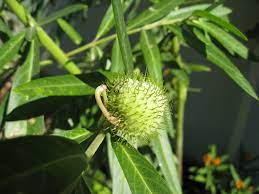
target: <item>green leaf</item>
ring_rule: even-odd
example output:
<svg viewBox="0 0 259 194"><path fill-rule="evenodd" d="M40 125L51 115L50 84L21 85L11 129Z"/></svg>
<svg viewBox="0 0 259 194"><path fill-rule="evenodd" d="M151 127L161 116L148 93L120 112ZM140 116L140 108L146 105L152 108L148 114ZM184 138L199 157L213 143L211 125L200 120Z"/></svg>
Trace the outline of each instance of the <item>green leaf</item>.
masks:
<svg viewBox="0 0 259 194"><path fill-rule="evenodd" d="M58 19L73 13L76 12L83 10L86 10L87 9L87 5L83 4L73 4L75 5L71 5L64 8L60 10L55 12L48 16L39 20L38 23L40 25L44 25L52 22Z"/></svg>
<svg viewBox="0 0 259 194"><path fill-rule="evenodd" d="M57 21L62 30L66 33L69 38L77 45L78 45L82 42L83 38L81 36L72 25L71 25L66 21L64 19L60 18L61 19L57 19Z"/></svg>
<svg viewBox="0 0 259 194"><path fill-rule="evenodd" d="M20 49L20 47L23 41L25 36L25 32L22 32L14 36L8 41L3 45L1 46L0 51L0 70L2 69L4 65L12 60L16 55Z"/></svg>
<svg viewBox="0 0 259 194"><path fill-rule="evenodd" d="M55 129L52 134L53 135L65 137L72 140L76 141L77 143L81 143L87 139L91 136L93 135L93 133L85 129L81 128L76 128L69 130Z"/></svg>
<svg viewBox="0 0 259 194"><path fill-rule="evenodd" d="M78 144L75 142L65 138L54 136L28 136L24 137L3 141L0 142L0 152L6 157L0 157L0 193L26 193L30 194L37 193L61 193L66 190L69 186L75 182L86 167L86 158L84 153Z"/></svg>
<svg viewBox="0 0 259 194"><path fill-rule="evenodd" d="M160 52L154 37L149 33L145 31L142 31L141 33L140 44L141 42L141 47L144 57L148 70L150 77L154 79L155 81L161 85L163 84L163 77L161 69L162 69L162 64L161 59Z"/></svg>
<svg viewBox="0 0 259 194"><path fill-rule="evenodd" d="M247 47L242 44L241 42L236 39L231 35L216 25L212 23L198 20L200 21L194 20L191 24L195 26L204 30L210 34L217 40L233 55L236 53L245 59L248 57L248 51Z"/></svg>
<svg viewBox="0 0 259 194"><path fill-rule="evenodd" d="M114 19L112 5L110 5L105 14L98 29L96 36L96 39L98 39L102 36L109 32L112 28L114 25ZM125 13L133 2L133 0L124 0L123 5L123 12Z"/></svg>
<svg viewBox="0 0 259 194"><path fill-rule="evenodd" d="M169 13L165 18L166 19L172 20L173 19L185 19L192 15L193 12L197 10L203 10L207 9L210 5L211 4L202 4L198 5L194 5L178 9L179 10L175 10ZM217 16L223 16L227 15L232 12L231 11L230 9L222 6L218 6L218 7L214 9L209 13L211 13Z"/></svg>
<svg viewBox="0 0 259 194"><path fill-rule="evenodd" d="M254 90L250 83L247 80L242 74L239 70L225 54L224 52L223 52L215 45L203 35L200 31L196 29L195 32L194 30L196 36L205 44L206 50L205 49L207 59L219 67L232 79L245 91L251 96L256 99L258 99L257 95Z"/></svg>
<svg viewBox="0 0 259 194"><path fill-rule="evenodd" d="M133 194L150 194L157 193L170 194L172 193L168 187L165 181L157 172L151 164L136 150L128 144L121 142L112 142L112 146L116 156L127 180L130 188Z"/></svg>
<svg viewBox="0 0 259 194"><path fill-rule="evenodd" d="M187 70L189 70L191 72L210 72L211 70L211 68L207 66L203 65L195 64L188 64L187 68L186 66Z"/></svg>
<svg viewBox="0 0 259 194"><path fill-rule="evenodd" d="M152 144L152 149L154 152L156 156L161 167L162 172L168 184L168 185L173 192L175 194L181 194L182 192L179 180L175 162L173 159L174 157L173 153L168 136L166 132L167 131L161 131L157 137L153 139ZM170 117L170 121L172 122L172 120Z"/></svg>
<svg viewBox="0 0 259 194"><path fill-rule="evenodd" d="M134 67L133 62L133 58L130 44L126 29L121 2L120 0L111 0L112 4L114 17L116 30L120 48L121 53L123 62L127 73L131 73L132 72Z"/></svg>
<svg viewBox="0 0 259 194"><path fill-rule="evenodd" d="M66 75L62 76L54 76L43 78L37 79L30 82L22 85L16 88L14 92L19 93L29 97L30 99L35 98L41 98L51 96L78 96L89 95L93 95L95 91L95 89L85 83L76 76L72 75Z"/></svg>
<svg viewBox="0 0 259 194"><path fill-rule="evenodd" d="M114 72L122 72L122 74L125 70L123 69L125 69L122 61L122 58L119 45L118 40L119 39L116 39L113 45L112 50L112 57L111 61L112 61L111 71Z"/></svg>
<svg viewBox="0 0 259 194"><path fill-rule="evenodd" d="M247 41L247 38L240 30L230 23L229 23L222 19L206 11L200 10L198 10L194 12L193 13L194 16L198 16L203 17L213 22L222 27L226 30L227 30L232 33Z"/></svg>
<svg viewBox="0 0 259 194"><path fill-rule="evenodd" d="M155 138L151 142L153 150L158 160L161 165L161 169L164 176L169 186L173 193L178 194L182 193L174 161L173 160L173 153L169 141L166 129L170 134L173 130L172 119L169 113L165 118L166 127L165 131L160 131L159 135ZM141 34L141 46L147 66L148 72L151 78L155 80L158 84L163 85L162 66L161 58L159 49L155 41L154 37L147 33L144 30ZM170 112L170 110L167 111ZM168 108L169 110L169 105Z"/></svg>
<svg viewBox="0 0 259 194"><path fill-rule="evenodd" d="M111 145L111 141L110 134L107 134L107 144L108 154L109 164L112 180L112 193L115 194L131 194L131 190L130 189L127 181L124 175L121 167L119 163L113 150Z"/></svg>
<svg viewBox="0 0 259 194"><path fill-rule="evenodd" d="M16 88L20 85L28 82L35 76L40 73L39 58L39 49L38 42L34 39L31 43L28 55L23 65L19 67L14 76L14 79L10 96L8 104L7 112L8 114L14 110L17 107L25 103L29 100L29 98L20 94L15 93L14 90ZM44 129L44 121L43 117L38 117L36 118L32 118L29 120L14 121L6 122L5 127L5 137L7 138L11 138L19 136L37 134L43 134L45 130Z"/></svg>
<svg viewBox="0 0 259 194"><path fill-rule="evenodd" d="M185 1L183 0L164 0L159 3L156 4L152 7L147 8L146 10L141 13L141 14L129 21L128 25L128 29L136 28L149 23L154 22L162 18L170 13L174 8L178 6Z"/></svg>
<svg viewBox="0 0 259 194"><path fill-rule="evenodd" d="M6 34L9 38L12 37L12 32L2 19L0 19L0 31Z"/></svg>

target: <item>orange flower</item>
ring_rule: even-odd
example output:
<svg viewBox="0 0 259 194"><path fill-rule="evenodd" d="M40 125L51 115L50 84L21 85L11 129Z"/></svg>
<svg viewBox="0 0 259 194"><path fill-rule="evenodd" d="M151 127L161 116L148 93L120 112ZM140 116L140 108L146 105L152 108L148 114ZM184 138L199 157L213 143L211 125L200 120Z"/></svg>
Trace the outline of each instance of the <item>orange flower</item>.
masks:
<svg viewBox="0 0 259 194"><path fill-rule="evenodd" d="M217 157L212 161L215 166L219 166L221 163L221 158L219 157Z"/></svg>
<svg viewBox="0 0 259 194"><path fill-rule="evenodd" d="M238 190L239 188L239 190L244 188L245 186L243 181L241 180L239 180L235 182L235 185Z"/></svg>
<svg viewBox="0 0 259 194"><path fill-rule="evenodd" d="M210 165L212 161L212 157L208 154L207 154L203 156L203 161L206 166Z"/></svg>

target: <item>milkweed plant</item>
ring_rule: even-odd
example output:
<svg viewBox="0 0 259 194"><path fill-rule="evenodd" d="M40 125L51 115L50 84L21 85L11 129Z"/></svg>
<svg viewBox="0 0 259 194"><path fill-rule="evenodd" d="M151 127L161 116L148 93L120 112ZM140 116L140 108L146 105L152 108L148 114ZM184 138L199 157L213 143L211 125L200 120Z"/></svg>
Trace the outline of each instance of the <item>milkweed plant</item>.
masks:
<svg viewBox="0 0 259 194"><path fill-rule="evenodd" d="M245 44L247 37L229 21L229 16L232 11L222 1L160 0L130 0L92 1L88 0L70 1L1 0L0 5L0 77L1 81L0 100L0 193L76 193L93 193L142 194L146 193L169 194L180 194L191 189L184 187L183 166L183 144L185 106L189 92L193 91L190 75L197 72L208 73L214 69L204 64L197 65L195 61L186 62L182 48L191 48L198 54L221 70L245 93L257 101L257 94L250 83L232 61L232 57L248 60L254 60ZM205 160L204 170L192 169L195 174L191 178L206 185L206 189L215 194L219 183L212 178L206 178L208 172L213 173L223 167L223 159L209 154ZM248 193L249 184L236 179L238 173L233 166L229 168L233 176L233 193ZM98 13L103 18L97 19L92 11L100 7L106 8ZM89 30L94 31L95 35L89 35Z"/></svg>

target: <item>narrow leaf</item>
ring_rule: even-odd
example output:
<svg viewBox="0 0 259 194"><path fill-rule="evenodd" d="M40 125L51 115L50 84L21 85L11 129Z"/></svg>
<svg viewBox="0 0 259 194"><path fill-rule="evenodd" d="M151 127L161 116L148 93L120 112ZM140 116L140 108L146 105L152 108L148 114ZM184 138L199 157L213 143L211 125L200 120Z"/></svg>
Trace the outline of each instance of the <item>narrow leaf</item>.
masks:
<svg viewBox="0 0 259 194"><path fill-rule="evenodd" d="M14 36L8 41L3 45L1 46L0 51L0 70L2 69L4 65L12 60L16 55L20 49L20 47L23 41L25 36L25 32L22 32Z"/></svg>
<svg viewBox="0 0 259 194"><path fill-rule="evenodd" d="M83 38L81 36L72 25L71 25L65 20L61 18L59 19L57 19L57 21L62 30L66 33L69 38L77 45L78 45L82 42Z"/></svg>
<svg viewBox="0 0 259 194"><path fill-rule="evenodd" d="M128 73L132 72L133 70L133 58L130 44L126 29L125 21L124 20L122 7L121 2L120 0L112 0L113 14L114 14L115 24L117 34L122 57L125 68Z"/></svg>
<svg viewBox="0 0 259 194"><path fill-rule="evenodd" d="M172 193L168 187L165 181L157 172L151 164L136 150L131 146L127 144L120 142L112 142L112 146L118 160L126 178L128 182L130 188L133 194L150 194L157 193L170 194Z"/></svg>
<svg viewBox="0 0 259 194"><path fill-rule="evenodd" d="M75 5L71 5L64 8L55 12L52 14L46 17L39 20L38 23L40 25L44 25L52 22L58 19L73 13L76 12L83 10L86 10L87 9L87 5L83 4L73 4Z"/></svg>
<svg viewBox="0 0 259 194"><path fill-rule="evenodd" d="M178 6L185 1L183 0L163 0L156 4L152 7L150 7L146 10L141 13L141 14L129 21L128 25L128 29L136 28L149 23L154 22L162 18L170 13L174 8Z"/></svg>
<svg viewBox="0 0 259 194"><path fill-rule="evenodd" d="M207 66L203 65L195 64L188 64L187 69L191 72L210 72L211 70L211 68Z"/></svg>
<svg viewBox="0 0 259 194"><path fill-rule="evenodd" d="M193 13L194 16L198 16L203 17L215 23L224 28L230 32L241 38L245 40L247 40L247 38L240 30L230 23L229 23L222 19L206 11L200 10L198 10Z"/></svg>
<svg viewBox="0 0 259 194"><path fill-rule="evenodd" d="M28 136L24 137L3 141L0 142L0 152L6 157L0 157L0 193L10 194L13 193L61 193L80 176L81 172L86 168L86 158L84 153L76 142L61 137L49 136Z"/></svg>
<svg viewBox="0 0 259 194"><path fill-rule="evenodd" d="M65 137L72 140L76 141L77 143L81 143L87 139L92 135L92 132L89 131L85 129L81 128L77 128L69 130L55 129L52 134L53 135Z"/></svg>
<svg viewBox="0 0 259 194"><path fill-rule="evenodd" d="M215 45L204 36L200 31L196 30L195 31L194 30L195 34L203 43L205 43L206 48L205 49L207 59L212 62L219 67L232 79L245 91L251 96L256 99L258 99L257 95L254 90L250 83L247 80L242 74L239 70L225 54L224 52L223 52Z"/></svg>
<svg viewBox="0 0 259 194"><path fill-rule="evenodd" d="M199 5L193 5L181 8L177 10L175 10L169 13L165 18L166 19L185 19L192 15L193 12L197 10L204 10L208 8L211 4L201 4ZM217 16L221 17L227 15L231 13L231 10L228 8L222 6L218 6L218 7L214 9L209 13L211 13Z"/></svg>
<svg viewBox="0 0 259 194"><path fill-rule="evenodd" d="M238 53L237 54L245 59L248 57L248 51L247 47L242 44L241 42L236 39L231 35L230 34L214 24L209 22L201 21L196 21L198 20L192 22L193 25L206 31L210 34L224 46L233 56L234 53Z"/></svg>
<svg viewBox="0 0 259 194"><path fill-rule="evenodd" d="M152 150L153 150L157 158L161 168L163 174L168 184L168 185L173 192L175 194L180 194L182 193L177 170L176 168L176 164L173 158L174 158L173 152L170 143L168 136L166 131L161 131L157 137L153 139L152 143L151 141L152 146ZM172 119L170 119L170 122L172 122Z"/></svg>
<svg viewBox="0 0 259 194"><path fill-rule="evenodd" d="M74 75L65 75L63 76L54 76L43 78L37 79L30 82L22 85L16 88L14 92L20 93L31 98L39 98L51 96L77 96L90 95L94 94L95 90L95 89L85 83Z"/></svg>
<svg viewBox="0 0 259 194"><path fill-rule="evenodd" d="M40 70L39 63L39 50L38 43L35 39L31 43L29 52L25 61L23 65L19 67L14 76L14 79L11 92L10 95L7 112L8 114L14 110L17 107L27 102L29 97L23 96L14 92L14 89L20 85L29 82L35 75L39 74ZM38 117L36 118L32 118L29 120L14 121L6 122L5 127L5 137L7 138L11 138L19 136L37 134L43 134L44 132L44 121L43 117Z"/></svg>
<svg viewBox="0 0 259 194"><path fill-rule="evenodd" d="M7 37L12 37L12 32L2 19L0 19L0 31L6 34L7 35L9 36Z"/></svg>
<svg viewBox="0 0 259 194"><path fill-rule="evenodd" d="M98 29L96 36L96 39L98 39L102 36L109 32L112 28L114 25L114 19L112 5L110 5L105 14ZM133 0L124 0L123 5L123 12L125 13L133 2Z"/></svg>
<svg viewBox="0 0 259 194"><path fill-rule="evenodd" d="M112 62L111 71L114 72L119 72L123 73L125 71L124 68L125 70L123 63L121 54L119 44L117 39L116 39L113 45L112 50L112 60L111 58Z"/></svg>
<svg viewBox="0 0 259 194"><path fill-rule="evenodd" d="M141 33L140 44L141 42L141 47L144 57L151 79L152 78L158 83L161 85L163 84L162 68L162 64L161 59L160 52L154 37L146 31L142 31Z"/></svg>
<svg viewBox="0 0 259 194"><path fill-rule="evenodd" d="M112 180L112 193L115 194L131 194L131 190L130 189L127 181L125 177L121 167L112 148L111 143L111 139L110 134L107 134L107 144L108 154L109 164Z"/></svg>

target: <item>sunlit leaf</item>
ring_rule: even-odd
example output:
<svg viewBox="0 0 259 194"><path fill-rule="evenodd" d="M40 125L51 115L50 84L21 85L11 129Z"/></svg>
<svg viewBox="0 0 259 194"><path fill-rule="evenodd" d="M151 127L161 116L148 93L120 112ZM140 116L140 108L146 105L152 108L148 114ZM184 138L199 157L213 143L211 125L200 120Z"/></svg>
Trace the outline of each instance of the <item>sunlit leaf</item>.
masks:
<svg viewBox="0 0 259 194"><path fill-rule="evenodd" d="M131 73L133 70L133 59L132 52L129 40L126 29L126 25L124 19L123 12L122 8L121 1L115 0L111 0L112 4L114 17L116 30L119 44L122 58L125 68L126 72Z"/></svg>
<svg viewBox="0 0 259 194"><path fill-rule="evenodd" d="M199 5L193 5L181 8L177 10L175 10L169 13L165 18L166 19L185 19L192 15L193 12L197 10L204 10L208 8L211 4L201 4ZM220 17L223 16L227 15L231 13L231 10L229 8L222 6L218 6L210 12L210 13Z"/></svg>
<svg viewBox="0 0 259 194"><path fill-rule="evenodd" d="M68 138L73 140L77 142L77 143L81 143L90 137L93 133L85 129L81 128L76 128L74 129L69 130L55 129L52 134L53 135L60 136Z"/></svg>
<svg viewBox="0 0 259 194"><path fill-rule="evenodd" d="M161 177L151 164L136 150L128 144L121 142L112 142L112 146L116 156L127 180L130 188L133 194L151 194L155 193L172 194L172 192L168 187L165 180Z"/></svg>
<svg viewBox="0 0 259 194"><path fill-rule="evenodd" d="M2 19L0 19L0 32L2 32L6 34L7 35L9 36L7 37L11 37L12 36L12 32Z"/></svg>
<svg viewBox="0 0 259 194"><path fill-rule="evenodd" d="M162 68L162 64L161 59L160 52L154 37L152 35L145 31L142 31L141 33L140 44L141 42L141 47L148 70L149 73L151 78L153 78L157 83L161 84L163 83Z"/></svg>
<svg viewBox="0 0 259 194"><path fill-rule="evenodd" d="M112 62L111 71L116 72L124 72L124 68L125 70L122 60L122 58L119 45L118 40L116 39L113 45L112 50Z"/></svg>
<svg viewBox="0 0 259 194"><path fill-rule="evenodd" d="M94 94L95 90L95 89L85 83L74 75L66 75L62 76L54 76L43 78L37 79L30 82L22 85L16 88L15 91L16 93L20 93L31 98L36 98L51 96L75 96L90 95Z"/></svg>
<svg viewBox="0 0 259 194"><path fill-rule="evenodd" d="M96 39L97 39L109 32L113 27L114 25L114 19L112 5L110 5L105 14L103 17L103 18L99 27L96 35ZM123 12L125 13L133 2L133 0L124 0L123 5Z"/></svg>
<svg viewBox="0 0 259 194"><path fill-rule="evenodd" d="M2 69L4 65L12 60L16 55L20 49L20 47L23 41L25 36L25 32L22 32L14 36L8 41L3 45L1 46L0 51L0 70Z"/></svg>
<svg viewBox="0 0 259 194"><path fill-rule="evenodd" d="M230 32L241 38L245 40L247 40L247 38L240 30L230 23L229 23L222 19L206 11L200 10L198 10L193 13L194 16L199 16L207 19L215 23L224 28Z"/></svg>
<svg viewBox="0 0 259 194"><path fill-rule="evenodd" d="M25 61L23 65L19 67L14 76L14 79L10 96L8 104L7 111L8 114L14 110L14 109L22 104L26 103L28 101L28 97L15 93L13 90L22 84L27 83L35 76L40 73L39 60L39 50L38 43L35 39L31 43L29 52ZM31 118L30 120L12 121L6 122L5 127L5 137L7 138L11 138L24 135L35 134L43 134L44 132L44 121L43 117L38 117L36 118Z"/></svg>
<svg viewBox="0 0 259 194"><path fill-rule="evenodd" d="M183 0L165 0L158 3L154 5L154 6L147 9L141 13L141 14L129 21L128 26L129 29L135 28L149 23L154 22L160 19L168 14L177 6L178 6L185 1Z"/></svg>
<svg viewBox="0 0 259 194"><path fill-rule="evenodd" d="M196 29L194 32L198 39L202 41L205 45L205 49L204 51L197 47L199 43L200 42L195 41L194 44L196 44L194 48L198 49L201 52L207 57L207 59L216 65L220 68L234 81L245 91L251 96L255 98L256 99L258 99L257 95L251 85L238 69L226 55L223 51L222 51L213 43L204 36L200 31ZM189 41L193 41L194 39L193 40L189 40Z"/></svg>
<svg viewBox="0 0 259 194"><path fill-rule="evenodd" d="M83 38L81 36L72 25L71 25L65 20L61 18L57 19L57 21L59 25L61 28L74 43L78 45L82 42Z"/></svg>
<svg viewBox="0 0 259 194"><path fill-rule="evenodd" d="M242 44L241 42L236 39L231 35L227 32L222 29L216 25L212 23L198 20L200 21L195 20L192 24L199 28L203 29L204 30L210 34L224 46L232 55L236 53L237 54L242 57L246 59L248 56L248 51L247 47Z"/></svg>
<svg viewBox="0 0 259 194"><path fill-rule="evenodd" d="M71 5L64 8L53 13L46 17L39 20L38 23L40 25L44 25L52 22L58 19L73 13L76 12L83 10L86 10L87 9L87 5L83 4L73 4L75 5Z"/></svg>

